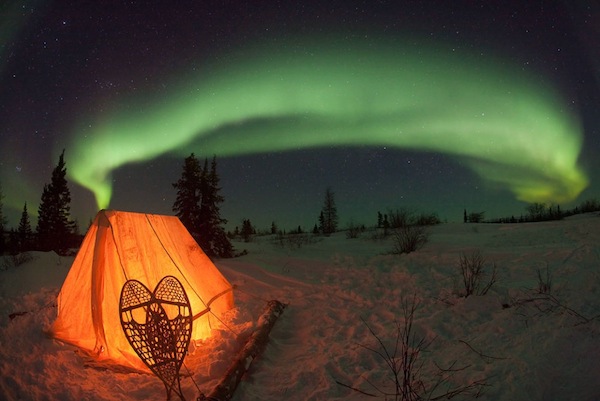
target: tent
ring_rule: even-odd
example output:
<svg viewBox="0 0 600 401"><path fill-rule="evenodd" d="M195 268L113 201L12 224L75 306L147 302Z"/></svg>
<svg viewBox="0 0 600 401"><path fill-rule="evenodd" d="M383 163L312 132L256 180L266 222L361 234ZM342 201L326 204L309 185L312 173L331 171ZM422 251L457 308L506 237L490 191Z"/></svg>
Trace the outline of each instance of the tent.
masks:
<svg viewBox="0 0 600 401"><path fill-rule="evenodd" d="M122 289L127 280L137 279L152 291L164 276L174 276L180 281L189 299L194 318L191 340L207 339L220 315L234 306L232 287L198 245L177 217L161 215L104 210L97 214L82 243L58 296L58 315L50 330L53 337L88 351L98 358L141 369L148 370L132 348L123 332L120 321L119 302Z"/></svg>

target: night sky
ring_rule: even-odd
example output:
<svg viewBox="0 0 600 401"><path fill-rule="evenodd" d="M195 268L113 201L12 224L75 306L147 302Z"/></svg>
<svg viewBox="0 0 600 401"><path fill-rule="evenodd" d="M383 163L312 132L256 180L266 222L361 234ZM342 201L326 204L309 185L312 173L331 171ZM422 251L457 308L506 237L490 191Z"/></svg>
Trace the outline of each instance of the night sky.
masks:
<svg viewBox="0 0 600 401"><path fill-rule="evenodd" d="M9 228L17 225L25 201L34 222L42 191L64 148L72 199L72 213L84 229L99 208L171 214L176 194L171 184L179 179L184 158L192 152L202 159L216 154L223 196L222 213L230 229L247 217L259 228L268 228L273 220L285 230L301 226L309 231L316 222L327 186L333 188L342 227L351 222L373 225L379 211L401 208L438 213L443 220L461 221L463 209L485 212L486 219L522 214L528 202L558 203L565 209L590 198L600 198L600 40L600 4L593 1L288 1L7 1L0 6L0 181Z"/></svg>

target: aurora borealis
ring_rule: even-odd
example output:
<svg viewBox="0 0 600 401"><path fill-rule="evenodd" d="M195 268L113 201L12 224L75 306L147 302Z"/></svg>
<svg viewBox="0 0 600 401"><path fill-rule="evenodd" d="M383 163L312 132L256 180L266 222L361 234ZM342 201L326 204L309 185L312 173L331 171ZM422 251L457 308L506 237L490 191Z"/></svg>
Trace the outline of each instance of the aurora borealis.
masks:
<svg viewBox="0 0 600 401"><path fill-rule="evenodd" d="M227 199L232 198L229 219L275 219L310 226L306 211L282 210L277 217L276 199L307 193L299 187L310 181L310 191L331 185L347 198L356 197L356 204L373 207L364 214L373 214L379 209L400 207L407 198L412 208L424 204L443 213L461 213L463 207L481 209L499 215L528 202L568 204L595 192L595 167L589 156L598 142L596 122L583 112L591 107L597 93L568 73L562 54L547 58L568 42L550 43L535 57L526 53L538 50L502 42L501 35L491 35L488 43L469 29L467 22L482 17L482 12L463 7L464 16L446 15L437 7L410 5L416 13L436 15L417 21L384 1L373 7L362 4L363 14L351 24L345 23L359 8L335 4L342 18L330 13L326 22L317 21L318 10L293 20L278 1L277 18L253 17L251 26L238 28L246 34L227 33L227 24L242 17L230 14L212 22L222 30L204 30L205 37L175 28L163 37L180 40L182 50L161 42L157 13L165 10L148 10L147 25L155 27L155 33L125 26L125 16L114 17L114 28L154 37L153 41L141 40L133 55L145 46L149 55L129 57L117 43L112 46L94 40L95 52L104 56L91 70L80 70L77 56L53 78L66 88L77 89L48 104L45 113L37 109L28 115L8 112L38 106L37 100L3 102L3 162L0 178L7 206L19 211L25 201L34 206L39 199L34 182L47 181L56 155L65 147L69 177L86 206L76 206L73 211L112 207L169 213L172 200L168 196L169 184L177 179L181 162L191 151L202 157L216 156L225 165L221 183ZM356 166L338 181L289 171L290 183L280 171L272 183L264 171L258 174L260 194L245 203L235 188L248 188L250 166L256 161L287 155L309 170L310 151L336 164L344 149L370 164L379 158L393 158L400 165L411 159L439 161L415 163L421 171L407 171L399 166L396 178L386 169L386 182L400 182L405 186L379 187L369 199L368 192L378 185L371 176L363 178L360 171L371 167ZM63 29L75 21L51 6L37 12ZM419 200L421 187L429 187L440 181L439 201ZM164 183L160 195L145 187L150 177L134 178L144 164L150 168L153 186ZM3 60L3 83L18 79L14 60ZM381 17L383 10L396 12L401 22L393 29L381 29L394 16ZM47 83L42 78L16 86L32 92ZM193 11L194 18L211 22L209 5ZM126 176L128 190L148 202L142 205L118 185ZM552 68L532 68L520 58L535 59ZM2 57L19 52L17 44L2 51ZM257 36L257 27L271 27L276 20L276 28ZM487 192L483 198L469 193L465 187ZM159 178L153 165L170 166ZM437 171L435 177L422 182L428 168ZM295 34L286 33L280 26L299 28ZM386 200L373 199L382 192L391 192ZM430 37L422 33L435 30L446 33ZM571 61L576 51L562 48ZM514 24L524 32L537 27ZM20 130L38 134L21 138ZM496 199L492 209L482 199ZM455 36L461 31L468 31L460 42ZM445 186L455 180L456 193ZM175 6L163 18L178 14ZM497 209L501 196L507 207ZM583 96L572 86L585 88ZM420 22L424 32L414 32ZM594 77L591 68L583 77ZM95 54L88 48L85 59ZM238 9L231 3L228 13ZM517 48L513 55L504 49ZM394 165L387 159L381 166ZM327 160L319 160L327 170Z"/></svg>
<svg viewBox="0 0 600 401"><path fill-rule="evenodd" d="M483 179L509 189L518 199L529 202L568 202L576 198L587 184L586 176L578 164L582 135L578 121L565 106L560 96L531 77L509 69L503 71L488 60L477 60L465 54L446 55L424 44L417 55L406 53L401 46L355 47L340 52L335 45L302 44L295 47L312 49L310 57L287 51L278 55L278 49L253 50L254 56L251 60L238 59L234 66L214 67L214 76L187 79L172 93L162 94L152 101L144 98L140 105L133 99L125 108L127 113L117 112L96 123L87 133L92 140L80 135L80 129L76 129L73 136L75 155L71 163L73 180L95 192L99 208L109 207L111 191L110 172L128 163L152 159L163 153L174 152L184 157L191 150L186 144L195 142L194 150L201 155L231 156L327 146L385 146L439 152L462 158Z"/></svg>

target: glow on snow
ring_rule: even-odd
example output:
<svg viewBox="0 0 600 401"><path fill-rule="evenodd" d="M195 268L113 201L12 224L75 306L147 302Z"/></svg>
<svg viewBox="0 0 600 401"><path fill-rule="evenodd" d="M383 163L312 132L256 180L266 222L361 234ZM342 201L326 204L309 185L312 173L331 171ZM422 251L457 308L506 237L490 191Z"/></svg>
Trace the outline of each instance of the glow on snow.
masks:
<svg viewBox="0 0 600 401"><path fill-rule="evenodd" d="M582 144L582 134L578 120L567 108L562 98L547 83L512 66L507 61L445 50L431 46L407 47L396 45L363 46L358 44L337 47L322 44L289 46L282 50L267 47L250 49L232 55L219 65L208 66L195 76L181 78L159 93L127 98L112 105L111 110L95 116L84 116L72 133L70 178L93 191L99 208L109 207L112 191L111 172L127 164L148 160L166 153L187 157L192 151L199 155L219 157L327 146L382 146L444 153L456 157L486 181L513 192L517 199L529 202L563 202L574 200L587 185L586 175L577 163Z"/></svg>

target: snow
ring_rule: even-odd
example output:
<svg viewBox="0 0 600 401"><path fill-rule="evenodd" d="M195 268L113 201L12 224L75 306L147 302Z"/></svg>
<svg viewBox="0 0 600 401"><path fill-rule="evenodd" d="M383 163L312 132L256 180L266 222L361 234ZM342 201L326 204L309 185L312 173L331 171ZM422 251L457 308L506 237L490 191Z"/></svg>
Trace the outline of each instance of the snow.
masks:
<svg viewBox="0 0 600 401"><path fill-rule="evenodd" d="M268 300L277 299L288 306L274 326L265 352L255 359L233 400L361 400L370 398L337 382L383 397L378 391L393 391L390 369L376 352L378 343L369 328L391 349L403 319L403 300L417 299L413 330L417 338L424 338L430 346L419 354L418 380L428 387L436 382L440 368L461 368L453 373L449 383L461 387L478 380L485 384L480 400L600 400L600 318L600 217L594 213L552 222L507 225L447 223L429 229L429 242L419 251L406 255L391 255L391 239L375 239L375 232L369 230L356 239L347 239L343 231L325 239L308 236L306 242L280 242L276 237L255 237L251 243L235 243L237 250L248 249L248 254L238 258L216 261L217 266L235 286L236 309L223 318L224 325L215 329L213 338L193 346L182 370L182 388L188 400L198 397L197 385L204 394L211 391L254 328ZM9 400L165 400L164 386L156 376L98 364L79 350L48 337L45 332L56 316L56 296L74 257L32 252L28 261L15 267L7 255L0 262L0 398ZM486 295L461 298L458 265L460 254L480 251L490 268L495 263L499 274L497 284ZM551 301L538 293L537 270L552 273Z"/></svg>

